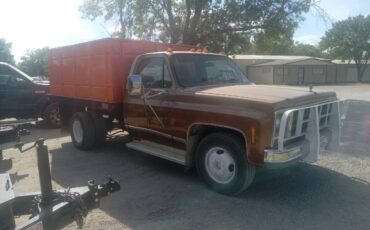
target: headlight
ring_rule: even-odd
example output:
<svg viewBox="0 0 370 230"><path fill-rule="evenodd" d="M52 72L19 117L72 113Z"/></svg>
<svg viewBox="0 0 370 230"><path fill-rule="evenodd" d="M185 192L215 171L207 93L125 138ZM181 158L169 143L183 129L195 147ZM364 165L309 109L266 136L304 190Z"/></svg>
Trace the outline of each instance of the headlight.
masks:
<svg viewBox="0 0 370 230"><path fill-rule="evenodd" d="M279 130L282 116L284 112L285 111L278 111L280 112L275 112L275 119L274 124L275 124L274 128L274 132L273 136L276 137L278 137L279 133Z"/></svg>
<svg viewBox="0 0 370 230"><path fill-rule="evenodd" d="M289 114L287 121L286 131L285 133L285 137L291 137L295 135L296 134L296 130L298 119L298 110Z"/></svg>
<svg viewBox="0 0 370 230"><path fill-rule="evenodd" d="M292 136L293 126L293 115L294 114L290 113L287 119L287 123L285 133L285 137L290 137Z"/></svg>
<svg viewBox="0 0 370 230"><path fill-rule="evenodd" d="M277 147L277 143L279 132L280 125L282 116L284 112L285 111L277 111L279 112L275 112L275 116L274 125L273 133L271 142L271 146L273 147Z"/></svg>
<svg viewBox="0 0 370 230"><path fill-rule="evenodd" d="M298 115L298 111L294 111L289 114L287 119L286 121L285 138L290 137L295 135L296 126L297 126ZM285 111L280 111L275 113L275 123L274 138L278 138L281 121L283 115Z"/></svg>

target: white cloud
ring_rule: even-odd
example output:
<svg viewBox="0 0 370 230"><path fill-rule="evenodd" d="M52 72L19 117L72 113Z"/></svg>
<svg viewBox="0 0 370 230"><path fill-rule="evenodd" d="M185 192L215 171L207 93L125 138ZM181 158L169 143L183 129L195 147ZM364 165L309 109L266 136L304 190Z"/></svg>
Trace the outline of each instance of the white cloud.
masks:
<svg viewBox="0 0 370 230"><path fill-rule="evenodd" d="M306 35L294 37L294 41L305 44L315 45L314 46L318 45L319 41L320 41L320 37L318 35L312 34L310 35Z"/></svg>
<svg viewBox="0 0 370 230"><path fill-rule="evenodd" d="M326 22L322 20L318 14L314 9L310 12L304 15L306 20L300 23L297 29L294 34L294 40L303 43L314 45L318 44L322 36L324 36L326 31L332 27L332 23L340 20L344 20L352 16L356 16L360 14L367 15L370 13L370 7L369 0L318 0L318 6L322 8L327 14L330 19Z"/></svg>
<svg viewBox="0 0 370 230"><path fill-rule="evenodd" d="M370 9L368 0L322 0L318 2L318 5L324 9L328 14L330 18L334 21L343 20L351 16L356 16L359 14L365 14L365 15L369 14L369 9Z"/></svg>

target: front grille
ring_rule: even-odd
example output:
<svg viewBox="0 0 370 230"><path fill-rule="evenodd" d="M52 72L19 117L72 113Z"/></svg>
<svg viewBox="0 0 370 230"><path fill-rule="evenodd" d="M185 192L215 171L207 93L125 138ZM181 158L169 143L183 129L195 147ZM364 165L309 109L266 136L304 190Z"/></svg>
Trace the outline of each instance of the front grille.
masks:
<svg viewBox="0 0 370 230"><path fill-rule="evenodd" d="M338 104L337 101L322 104L292 109L278 115L276 119L280 119L276 126L272 144L273 148L278 148L282 150L286 146L294 145L294 143L304 141L305 137L307 133L312 131L318 129L319 132L324 129L328 127L333 116L339 111L333 108ZM281 138L282 146L279 146L279 138Z"/></svg>
<svg viewBox="0 0 370 230"><path fill-rule="evenodd" d="M320 119L319 124L320 130L321 130L327 127L331 117L333 114L333 104L326 104L318 107L319 111L318 109Z"/></svg>

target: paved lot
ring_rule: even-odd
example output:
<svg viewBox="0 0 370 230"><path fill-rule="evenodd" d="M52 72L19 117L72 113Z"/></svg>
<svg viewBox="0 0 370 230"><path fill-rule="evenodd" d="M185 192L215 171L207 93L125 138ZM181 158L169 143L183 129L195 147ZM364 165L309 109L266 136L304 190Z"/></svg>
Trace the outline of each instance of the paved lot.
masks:
<svg viewBox="0 0 370 230"><path fill-rule="evenodd" d="M32 136L25 137L24 141L29 143L39 137L45 137L50 150L52 177L55 188L84 185L89 179L94 179L98 182L104 182L104 175L112 175L119 179L122 187L121 191L103 200L101 208L90 213L85 222L85 229L292 229L370 229L370 85L339 86L313 87L317 90L335 89L341 98L352 99L349 104L348 115L343 128L342 144L338 152L323 152L319 162L313 165L300 164L293 168L276 171L259 171L255 185L237 197L226 197L206 189L194 171L185 173L181 166L125 148L122 140L115 140L103 148L90 152L77 151L71 144L70 137L61 135L58 130L42 129L36 126L32 128ZM35 151L31 151L21 154L12 149L6 149L4 155L13 159L12 177L16 192L25 192L39 189L36 167ZM70 229L76 229L76 224L66 227Z"/></svg>

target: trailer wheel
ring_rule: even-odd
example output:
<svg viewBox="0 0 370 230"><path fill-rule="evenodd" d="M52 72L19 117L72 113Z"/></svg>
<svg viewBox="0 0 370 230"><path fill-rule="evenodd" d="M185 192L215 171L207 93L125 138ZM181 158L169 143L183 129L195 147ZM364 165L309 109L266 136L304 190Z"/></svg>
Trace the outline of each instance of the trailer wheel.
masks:
<svg viewBox="0 0 370 230"><path fill-rule="evenodd" d="M255 175L255 166L249 163L248 164L244 146L240 138L232 134L222 133L213 133L203 139L197 149L196 162L198 173L208 187L217 192L227 195L234 195L241 192L251 185Z"/></svg>
<svg viewBox="0 0 370 230"><path fill-rule="evenodd" d="M96 116L95 118L94 116L95 132L95 146L99 147L104 145L106 141L107 131L107 120L105 119L101 116Z"/></svg>
<svg viewBox="0 0 370 230"><path fill-rule="evenodd" d="M75 147L81 150L90 150L94 146L95 138L95 128L94 123L91 117L88 113L84 112L76 112L71 119L70 130L72 141Z"/></svg>

